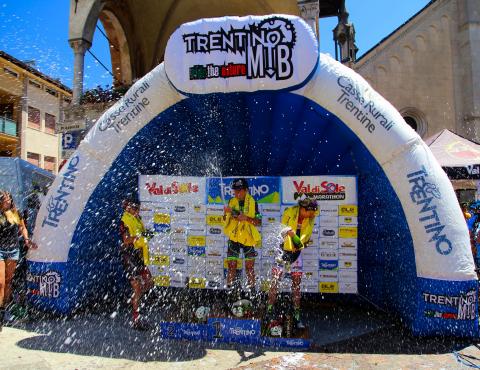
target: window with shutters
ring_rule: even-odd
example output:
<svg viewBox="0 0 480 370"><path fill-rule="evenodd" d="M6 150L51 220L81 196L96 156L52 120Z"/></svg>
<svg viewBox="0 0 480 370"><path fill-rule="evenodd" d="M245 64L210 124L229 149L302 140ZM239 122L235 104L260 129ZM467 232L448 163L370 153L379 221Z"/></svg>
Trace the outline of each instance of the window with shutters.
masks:
<svg viewBox="0 0 480 370"><path fill-rule="evenodd" d="M40 110L36 108L29 106L28 109L28 127L40 130Z"/></svg>
<svg viewBox="0 0 480 370"><path fill-rule="evenodd" d="M46 156L44 158L44 169L52 173L55 173L56 161L56 157Z"/></svg>
<svg viewBox="0 0 480 370"><path fill-rule="evenodd" d="M56 126L55 116L48 113L45 113L45 132L47 133L54 134L55 132L55 124Z"/></svg>
<svg viewBox="0 0 480 370"><path fill-rule="evenodd" d="M40 154L29 152L27 152L27 161L32 164L39 167L40 165Z"/></svg>

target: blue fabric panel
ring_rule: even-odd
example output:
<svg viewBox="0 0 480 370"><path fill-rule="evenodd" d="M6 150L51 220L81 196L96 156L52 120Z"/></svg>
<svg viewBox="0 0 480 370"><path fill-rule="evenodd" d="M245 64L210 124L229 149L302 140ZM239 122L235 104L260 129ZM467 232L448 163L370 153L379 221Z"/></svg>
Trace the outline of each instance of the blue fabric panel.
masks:
<svg viewBox="0 0 480 370"><path fill-rule="evenodd" d="M420 335L451 334L450 335L470 337L478 337L478 281L446 281L418 278L418 289L410 294L410 299L418 301L418 308L412 318L412 329L415 334Z"/></svg>

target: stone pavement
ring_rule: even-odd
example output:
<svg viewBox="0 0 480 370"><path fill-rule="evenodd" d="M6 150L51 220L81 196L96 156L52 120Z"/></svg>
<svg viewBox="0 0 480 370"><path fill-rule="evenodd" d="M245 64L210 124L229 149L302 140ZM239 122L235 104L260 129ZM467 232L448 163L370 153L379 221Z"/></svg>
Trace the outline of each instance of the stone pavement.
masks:
<svg viewBox="0 0 480 370"><path fill-rule="evenodd" d="M445 352L444 344L439 344L439 354L431 352L420 354L426 347L421 345L417 353L401 353L381 354L374 351L362 353L362 344L357 353L339 352L333 353L321 352L275 352L252 348L237 349L233 346L220 348L215 348L196 343L166 341L147 335L132 333L128 328L122 333L115 332L115 339L107 333L93 337L86 336L79 331L86 323L80 319L79 325L70 330L58 322L58 329L46 325L45 332L41 333L19 328L6 327L0 335L0 350L1 356L0 369L99 369L103 368L114 369L228 369L232 368L245 369L414 369L422 368L429 369L446 369L469 368L457 361L456 357L450 352ZM466 347L461 346L461 353L480 359L480 350L473 345ZM357 338L348 345L364 342L365 338ZM469 359L476 365L480 365L480 360ZM85 327L86 333L91 333L91 328ZM99 329L106 329L101 323ZM349 351L349 345L344 350Z"/></svg>
<svg viewBox="0 0 480 370"><path fill-rule="evenodd" d="M249 369L416 369L444 369L471 368L467 364L480 366L480 350L472 341L452 338L415 338L398 323L389 321L380 314L373 315L361 310L335 309L329 308L329 315L317 315L315 322L309 319L315 341L313 348L306 352L274 351L270 349L229 345L217 345L180 341L166 341L159 337L158 328L146 333L134 331L126 323L128 318L125 310L113 314L83 313L67 319L40 317L34 320L4 328L0 335L0 369L97 369L101 368L116 369L228 369L232 368ZM464 364L459 362L455 352L461 354ZM154 323L156 317L149 317Z"/></svg>

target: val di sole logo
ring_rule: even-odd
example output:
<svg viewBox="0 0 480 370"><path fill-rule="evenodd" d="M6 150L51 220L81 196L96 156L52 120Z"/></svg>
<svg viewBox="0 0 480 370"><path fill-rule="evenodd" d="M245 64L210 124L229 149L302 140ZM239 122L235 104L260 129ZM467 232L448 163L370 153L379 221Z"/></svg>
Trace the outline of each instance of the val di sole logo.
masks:
<svg viewBox="0 0 480 370"><path fill-rule="evenodd" d="M285 80L290 78L294 72L292 61L293 49L296 42L296 35L295 28L290 20L280 17L273 17L237 29L231 26L227 29L222 29L207 34L193 33L182 35L185 46L186 53L210 53L216 51L244 55L245 57L244 63L235 63L227 62L221 65L210 64L202 65L195 65L189 68L189 80L202 80L216 78L227 78L243 76L249 79L263 78L267 76L272 79L279 80Z"/></svg>

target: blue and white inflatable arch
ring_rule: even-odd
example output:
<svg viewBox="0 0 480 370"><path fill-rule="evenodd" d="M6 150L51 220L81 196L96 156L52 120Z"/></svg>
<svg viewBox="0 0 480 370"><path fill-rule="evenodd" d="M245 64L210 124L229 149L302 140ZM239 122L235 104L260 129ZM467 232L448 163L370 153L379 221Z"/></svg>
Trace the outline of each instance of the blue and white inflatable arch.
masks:
<svg viewBox="0 0 480 370"><path fill-rule="evenodd" d="M40 248L29 253L29 297L34 304L48 310L67 313L99 296L110 294L120 282L118 222L122 197L136 192L138 174L209 176L211 160L217 161L223 175L283 176L296 175L356 175L358 180L359 208L359 293L381 306L399 314L417 334L446 334L473 336L478 334L477 282L467 229L451 184L425 144L405 122L397 111L352 70L319 53L315 36L302 20L292 16L277 15L266 17L233 17L201 20L181 26L171 37L167 47L164 62L135 84L122 99L103 114L57 177L39 213L34 237Z"/></svg>

